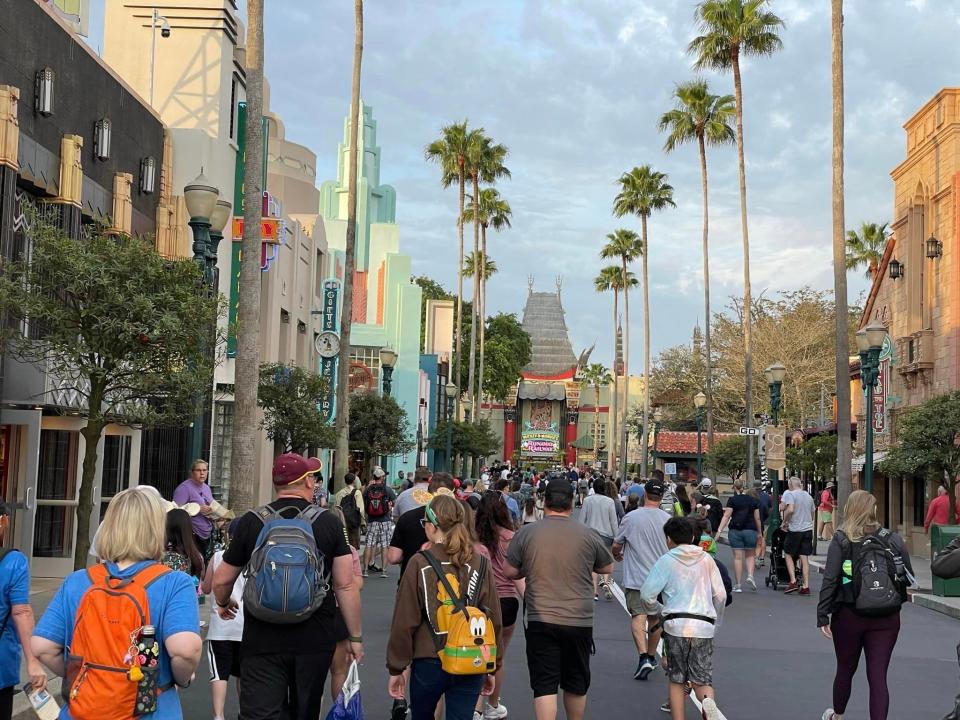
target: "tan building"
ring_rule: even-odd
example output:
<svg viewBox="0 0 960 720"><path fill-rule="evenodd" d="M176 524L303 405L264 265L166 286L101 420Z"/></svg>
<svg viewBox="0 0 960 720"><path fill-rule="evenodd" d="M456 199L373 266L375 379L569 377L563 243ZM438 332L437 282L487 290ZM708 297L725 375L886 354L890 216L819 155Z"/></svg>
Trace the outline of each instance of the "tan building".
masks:
<svg viewBox="0 0 960 720"><path fill-rule="evenodd" d="M890 173L894 183L893 232L877 271L861 321L861 328L877 319L888 328L889 343L882 356L882 390L875 406L875 463L897 442L898 421L904 411L938 395L960 389L960 230L957 206L960 201L960 87L941 90L906 122L906 158ZM913 554L929 555L928 539L923 532L924 508L935 493L935 486L921 478L888 479L877 473L875 483L883 523L900 531ZM859 453L863 453L865 417L862 408L857 415ZM855 470L862 466L863 457L855 458Z"/></svg>

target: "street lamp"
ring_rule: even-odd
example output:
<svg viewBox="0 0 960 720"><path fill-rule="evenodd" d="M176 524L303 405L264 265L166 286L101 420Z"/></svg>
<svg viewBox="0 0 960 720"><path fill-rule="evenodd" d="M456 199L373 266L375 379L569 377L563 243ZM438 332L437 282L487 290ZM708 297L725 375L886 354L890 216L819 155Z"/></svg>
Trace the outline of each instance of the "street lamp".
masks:
<svg viewBox="0 0 960 720"><path fill-rule="evenodd" d="M219 244L223 237L223 232L231 214L232 206L228 201L222 199L217 201L211 217L210 238L206 260L207 280L214 293L219 285L217 265Z"/></svg>
<svg viewBox="0 0 960 720"><path fill-rule="evenodd" d="M382 383L384 396L390 396L392 384L392 376L398 355L392 348L386 346L380 349L380 363L383 374Z"/></svg>
<svg viewBox="0 0 960 720"><path fill-rule="evenodd" d="M656 466L656 462L658 441L658 437L663 417L662 407L658 405L654 409L653 415L654 427L654 439L652 453L652 461L655 468Z"/></svg>
<svg viewBox="0 0 960 720"><path fill-rule="evenodd" d="M764 371L764 375L767 381L770 397L771 420L774 426L778 426L779 416L779 411L782 407L782 384L787 370L782 363L777 362L767 367ZM772 543L773 534L780 527L781 521L779 506L780 488L779 470L768 469L768 473L772 477L773 487L773 500L771 510L769 526L769 538Z"/></svg>
<svg viewBox="0 0 960 720"><path fill-rule="evenodd" d="M873 492L873 448L874 442L873 419L873 408L874 390L879 380L880 364L880 355L887 332L886 326L875 320L856 333L856 338L861 365L861 380L866 389L866 407L865 411L866 431L864 448L865 458L863 473L864 489L869 492Z"/></svg>
<svg viewBox="0 0 960 720"><path fill-rule="evenodd" d="M452 447L452 427L454 403L458 393L458 386L452 382L448 382L445 386L446 404L446 417L447 421L446 434L446 457L447 471L452 474L453 470Z"/></svg>
<svg viewBox="0 0 960 720"><path fill-rule="evenodd" d="M707 399L705 394L701 391L694 396L694 403L696 410L697 438L697 474L698 484L702 479L702 438L703 410Z"/></svg>

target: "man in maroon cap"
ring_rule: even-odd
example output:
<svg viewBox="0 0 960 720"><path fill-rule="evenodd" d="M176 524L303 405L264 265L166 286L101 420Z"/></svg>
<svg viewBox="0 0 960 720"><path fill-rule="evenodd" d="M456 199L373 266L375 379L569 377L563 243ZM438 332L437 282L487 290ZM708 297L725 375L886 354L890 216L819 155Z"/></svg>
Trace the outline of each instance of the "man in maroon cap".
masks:
<svg viewBox="0 0 960 720"><path fill-rule="evenodd" d="M243 720L276 720L283 717L292 720L316 720L320 713L325 681L337 642L349 638L351 659L361 660L363 656L359 589L354 580L352 559L343 526L334 513L322 511L312 524L318 553L323 559L333 593L328 593L319 609L304 622L279 625L259 620L245 610L240 691L240 709ZM322 465L318 459L288 453L277 457L273 467L273 482L277 498L267 506L284 517L292 518L311 505L316 474ZM213 591L222 618L235 616L237 606L230 598L234 582L250 560L263 524L256 512L248 512L237 520L237 529L214 576Z"/></svg>

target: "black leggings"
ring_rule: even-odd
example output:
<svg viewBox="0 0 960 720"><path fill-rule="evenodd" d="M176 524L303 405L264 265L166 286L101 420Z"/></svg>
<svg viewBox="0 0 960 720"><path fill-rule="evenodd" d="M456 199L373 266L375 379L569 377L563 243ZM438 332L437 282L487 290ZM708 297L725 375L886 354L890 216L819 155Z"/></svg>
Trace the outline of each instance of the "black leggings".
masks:
<svg viewBox="0 0 960 720"><path fill-rule="evenodd" d="M831 627L837 662L837 668L833 686L833 710L839 714L845 713L850 696L853 676L856 672L862 650L866 660L866 671L869 688L869 720L886 720L888 716L889 696L887 685L887 673L893 651L900 629L900 612L884 617L861 617L848 607L842 607L831 617Z"/></svg>

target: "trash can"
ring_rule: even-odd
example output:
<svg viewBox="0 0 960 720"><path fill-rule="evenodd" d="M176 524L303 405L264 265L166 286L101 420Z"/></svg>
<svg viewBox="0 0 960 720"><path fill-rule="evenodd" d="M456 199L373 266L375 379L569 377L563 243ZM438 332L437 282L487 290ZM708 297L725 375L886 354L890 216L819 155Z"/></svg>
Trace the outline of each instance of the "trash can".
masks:
<svg viewBox="0 0 960 720"><path fill-rule="evenodd" d="M953 540L960 535L960 525L931 525L931 551L934 555L943 549ZM943 597L960 597L960 578L946 579L932 575L932 587L934 594Z"/></svg>

